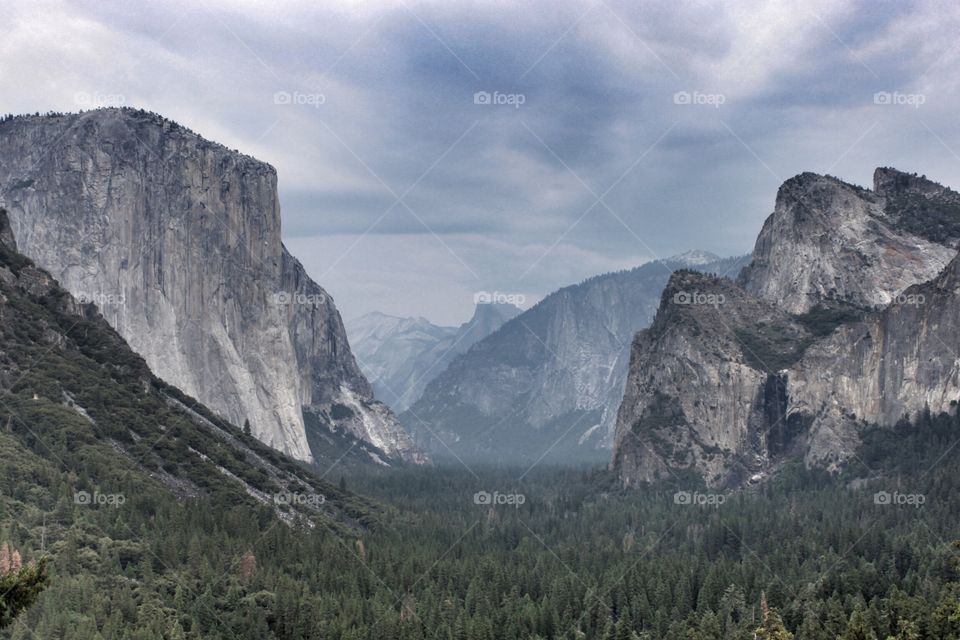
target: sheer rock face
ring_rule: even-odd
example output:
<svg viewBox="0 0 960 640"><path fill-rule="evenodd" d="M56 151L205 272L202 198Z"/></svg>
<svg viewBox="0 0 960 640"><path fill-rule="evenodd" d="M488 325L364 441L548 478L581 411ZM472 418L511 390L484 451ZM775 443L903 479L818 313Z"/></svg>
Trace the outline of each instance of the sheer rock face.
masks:
<svg viewBox="0 0 960 640"><path fill-rule="evenodd" d="M653 325L634 340L625 396L619 412L613 463L625 484L637 484L691 469L715 487L761 478L787 459L802 459L809 465L835 469L855 454L863 427L891 426L904 417L915 418L924 410L953 412L960 395L960 259L952 247L960 229L960 194L916 176L889 169L876 170L874 191L861 190L834 179L806 173L785 183L778 196L777 209L763 227L751 265L742 272L739 285L688 273L675 274L666 290ZM670 293L694 291L723 298L723 304L676 304ZM832 317L823 309L842 310L845 315Z"/></svg>
<svg viewBox="0 0 960 640"><path fill-rule="evenodd" d="M311 459L302 412L306 408L329 420L330 427L347 429L363 439L379 439L390 455L414 455L410 441L392 414L376 402L350 351L340 317L331 297L309 277L281 243L276 171L271 166L220 146L155 115L127 109L104 109L77 115L22 117L0 124L0 205L7 207L20 250L50 272L79 300L97 303L106 320L143 356L156 374L240 426L247 420L257 438L304 461ZM356 412L333 411L337 404L356 406Z"/></svg>
<svg viewBox="0 0 960 640"><path fill-rule="evenodd" d="M792 313L805 313L824 300L840 300L860 307L883 308L910 285L933 279L956 254L956 235L926 233L903 220L905 203L911 197L921 198L932 203L947 203L959 194L927 180L891 169L876 169L873 191L847 184L833 177L804 173L784 182L779 191L774 212L765 221L756 243L751 264L741 272L739 280L746 290Z"/></svg>
<svg viewBox="0 0 960 640"><path fill-rule="evenodd" d="M639 333L632 345L629 373L617 423L614 462L626 485L669 478L676 469L693 470L712 486L738 483L764 467L771 449L780 450L785 444L779 422L783 402L782 375L778 368L795 357L810 339L809 331L788 314L742 290L730 280L682 270L671 276L652 327Z"/></svg>
<svg viewBox="0 0 960 640"><path fill-rule="evenodd" d="M808 463L833 467L852 455L858 429L865 424L892 425L904 417L915 418L927 408L934 414L954 411L960 396L960 257L956 257L933 281L908 288L897 302L857 323L841 327L812 347L789 373L789 392L788 415L810 417L810 445L806 455Z"/></svg>
<svg viewBox="0 0 960 640"><path fill-rule="evenodd" d="M454 453L461 457L532 463L546 454L571 459L600 459L612 447L617 408L622 400L632 336L652 321L662 290L673 270L688 265L678 259L666 259L623 272L601 275L551 294L452 361L446 370L429 384L420 398L401 418L417 439L438 456ZM736 259L706 261L703 253L692 256L699 269L735 272L741 263Z"/></svg>

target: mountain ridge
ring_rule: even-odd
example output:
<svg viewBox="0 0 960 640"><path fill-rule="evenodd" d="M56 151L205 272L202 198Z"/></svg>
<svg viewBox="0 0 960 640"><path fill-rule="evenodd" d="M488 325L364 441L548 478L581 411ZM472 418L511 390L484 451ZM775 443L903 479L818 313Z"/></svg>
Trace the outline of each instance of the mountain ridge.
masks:
<svg viewBox="0 0 960 640"><path fill-rule="evenodd" d="M419 443L435 455L497 461L531 463L547 453L563 459L599 461L612 444L616 410L620 402L627 368L628 346L636 330L650 322L670 271L686 265L657 259L634 268L595 276L553 292L452 361L445 372L428 384L422 397L400 417ZM732 257L715 264L719 270L735 270L740 260Z"/></svg>
<svg viewBox="0 0 960 640"><path fill-rule="evenodd" d="M639 333L632 346L630 372L617 423L617 441L611 463L628 486L691 470L712 486L736 485L764 478L790 459L835 471L854 456L863 431L876 426L891 427L903 418L915 419L924 411L953 413L960 394L960 363L942 346L960 343L960 330L953 319L960 304L956 273L959 264L953 235L960 232L960 195L921 177L888 168L878 168L873 191L850 185L836 178L806 172L788 180L778 191L776 206L760 232L751 262L734 281L702 279L684 282L682 273L674 274L666 288L652 328ZM673 299L684 286L696 289L699 299ZM899 196L923 197L925 204L905 208ZM902 220L906 212L921 212L911 221Z"/></svg>

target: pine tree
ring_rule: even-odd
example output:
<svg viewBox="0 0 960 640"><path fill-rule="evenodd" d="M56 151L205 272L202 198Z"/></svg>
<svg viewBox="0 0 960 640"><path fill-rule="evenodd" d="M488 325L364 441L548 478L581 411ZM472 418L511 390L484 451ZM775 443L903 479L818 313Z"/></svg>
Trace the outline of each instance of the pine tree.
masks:
<svg viewBox="0 0 960 640"><path fill-rule="evenodd" d="M852 614L850 620L844 633L839 640L877 640L876 635L867 623L863 612L860 608L856 608Z"/></svg>
<svg viewBox="0 0 960 640"><path fill-rule="evenodd" d="M754 633L754 640L792 640L794 636L785 627L779 613L768 606L765 592L762 592L760 605L762 624Z"/></svg>
<svg viewBox="0 0 960 640"><path fill-rule="evenodd" d="M0 549L0 629L9 626L20 613L34 604L41 593L47 586L46 558L42 559L37 563L33 563L23 566L19 552L5 544Z"/></svg>

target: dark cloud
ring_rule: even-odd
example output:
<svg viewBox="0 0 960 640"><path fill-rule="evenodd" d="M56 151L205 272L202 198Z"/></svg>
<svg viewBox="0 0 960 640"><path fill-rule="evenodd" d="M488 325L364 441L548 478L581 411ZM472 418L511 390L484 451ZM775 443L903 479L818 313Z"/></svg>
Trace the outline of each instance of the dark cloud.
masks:
<svg viewBox="0 0 960 640"><path fill-rule="evenodd" d="M960 186L960 136L953 123L960 97L955 73L960 47L954 47L960 9L946 2L885 3L848 1L728 3L534 0L512 3L395 0L271 6L236 3L24 2L4 3L5 38L0 44L0 69L7 111L77 110L75 94L120 95L126 103L158 111L209 137L273 163L279 170L285 239L350 317L376 308L455 324L469 314L474 290L521 291L530 300L582 278L695 247L727 255L748 251L781 181L804 170L825 171L868 185L873 166L891 164ZM922 94L923 107L874 104L875 92ZM522 105L474 104L477 91L521 97ZM303 104L275 104L275 92L300 95Z"/></svg>

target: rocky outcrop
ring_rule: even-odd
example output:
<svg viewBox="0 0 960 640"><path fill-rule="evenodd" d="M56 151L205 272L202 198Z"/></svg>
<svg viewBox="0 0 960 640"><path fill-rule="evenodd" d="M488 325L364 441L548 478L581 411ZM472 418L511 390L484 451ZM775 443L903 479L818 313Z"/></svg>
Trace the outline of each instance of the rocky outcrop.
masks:
<svg viewBox="0 0 960 640"><path fill-rule="evenodd" d="M960 236L960 195L925 178L891 169L877 169L872 192L827 177L804 173L781 186L775 213L764 223L751 264L740 274L740 285L686 273L673 276L652 327L634 341L626 393L618 415L614 463L626 485L652 481L690 469L716 487L760 479L786 460L803 459L808 465L836 469L855 454L864 427L891 426L903 418L914 419L927 409L934 413L955 411L960 394L960 275L955 239ZM721 305L697 304L691 288L708 300L724 299Z"/></svg>
<svg viewBox="0 0 960 640"><path fill-rule="evenodd" d="M915 419L925 411L935 414L955 411L960 395L960 257L956 257L933 281L908 288L892 305L860 322L844 326L813 346L789 372L787 417L809 423L810 441L806 456L808 464L834 468L852 455L858 442L857 432L866 425L893 425L902 419Z"/></svg>
<svg viewBox="0 0 960 640"><path fill-rule="evenodd" d="M20 117L0 123L0 204L8 209L20 250L49 271L78 299L96 303L105 319L140 353L158 376L209 406L237 425L249 424L253 434L266 443L305 461L312 458L304 426L303 409L317 415L319 424L383 443L386 455L414 457L412 444L392 414L377 402L351 354L340 316L330 296L310 278L281 243L276 171L271 166L217 144L156 115L129 109L105 109L80 114Z"/></svg>
<svg viewBox="0 0 960 640"><path fill-rule="evenodd" d="M713 486L740 482L766 467L771 452L786 448L785 429L781 429L784 397L784 368L797 360L813 338L809 330L792 316L744 291L730 280L682 270L671 276L652 327L639 333L632 344L629 374L618 416L614 461L626 484L669 478L677 470L693 470Z"/></svg>
<svg viewBox="0 0 960 640"><path fill-rule="evenodd" d="M506 322L520 313L520 309L511 304L481 303L476 305L473 317L458 327L443 327L432 324L424 318L400 318L377 312L367 314L347 324L348 335L359 365L371 383L377 397L382 398L396 411L406 410L419 398L427 384L444 370L455 357L465 352L475 343L491 334Z"/></svg>
<svg viewBox="0 0 960 640"><path fill-rule="evenodd" d="M671 259L649 263L632 270L598 276L553 293L454 360L445 371L428 385L421 398L400 418L420 442L438 456L455 454L461 458L531 463L548 454L551 459L599 459L612 447L616 412L622 398L632 336L652 320L663 288L673 269L688 266L682 260ZM703 269L734 273L740 264L736 259L704 263L701 255L693 256Z"/></svg>
<svg viewBox="0 0 960 640"><path fill-rule="evenodd" d="M960 226L949 220L960 195L925 179L891 169L876 169L872 192L831 177L805 172L785 182L779 190L774 211L766 220L757 240L750 265L742 271L739 280L746 290L792 313L805 313L824 300L840 301L861 307L883 308L908 286L934 278L955 255ZM941 223L935 219L947 211L947 220Z"/></svg>

